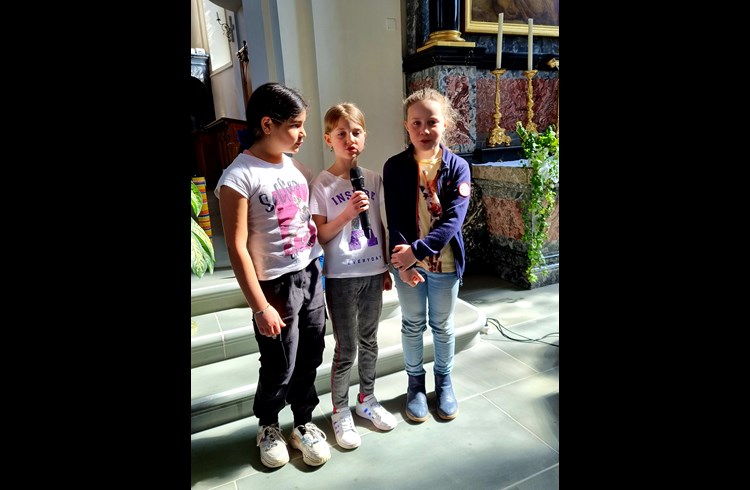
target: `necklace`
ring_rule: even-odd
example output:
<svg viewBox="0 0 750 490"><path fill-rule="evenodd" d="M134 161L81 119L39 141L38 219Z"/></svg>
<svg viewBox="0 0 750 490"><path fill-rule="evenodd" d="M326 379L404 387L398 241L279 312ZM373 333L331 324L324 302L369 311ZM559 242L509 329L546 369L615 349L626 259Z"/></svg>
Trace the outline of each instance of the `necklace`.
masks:
<svg viewBox="0 0 750 490"><path fill-rule="evenodd" d="M418 159L415 154L415 160L416 158L418 164L434 165L435 164L439 161L441 160L442 154L442 149L440 149L437 154L433 157L425 159Z"/></svg>

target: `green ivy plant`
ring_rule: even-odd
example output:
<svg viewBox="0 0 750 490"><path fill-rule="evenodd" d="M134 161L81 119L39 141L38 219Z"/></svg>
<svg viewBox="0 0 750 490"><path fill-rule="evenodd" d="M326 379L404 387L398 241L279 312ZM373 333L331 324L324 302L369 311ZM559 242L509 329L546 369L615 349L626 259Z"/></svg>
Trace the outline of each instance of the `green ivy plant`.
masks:
<svg viewBox="0 0 750 490"><path fill-rule="evenodd" d="M526 271L527 278L532 285L539 279L533 271L540 268L546 264L543 253L543 248L548 236L548 219L554 208L556 200L556 191L559 180L559 139L552 125L548 126L546 130L540 133L533 131L527 131L519 120L517 124L517 132L519 136L524 156L527 161L526 166L531 168L530 191L523 207L524 234L522 240L527 244L529 261Z"/></svg>
<svg viewBox="0 0 750 490"><path fill-rule="evenodd" d="M198 223L197 218L200 213L203 203L202 195L198 187L191 180L191 204L192 208L191 229L191 268L193 273L201 279L207 270L212 274L214 269L215 261L216 261L212 242L210 238Z"/></svg>

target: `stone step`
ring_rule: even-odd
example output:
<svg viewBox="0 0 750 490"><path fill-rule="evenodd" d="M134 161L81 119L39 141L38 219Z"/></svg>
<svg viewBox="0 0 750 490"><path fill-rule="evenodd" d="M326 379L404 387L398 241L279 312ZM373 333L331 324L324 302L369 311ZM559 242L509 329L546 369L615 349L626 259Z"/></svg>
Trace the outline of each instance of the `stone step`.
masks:
<svg viewBox="0 0 750 490"><path fill-rule="evenodd" d="M247 324L249 316L246 304L239 307L234 299L239 287L230 272L223 277L218 276L194 289L194 319L198 325L191 348L191 434L254 415L252 408L258 375L258 354L252 326ZM397 295L395 290L384 292L383 309L378 335L379 355L376 366L378 377L404 370L401 344L401 318ZM456 339L456 353L472 346L478 341L478 334L486 324L485 313L459 298L455 311ZM335 341L330 333L330 323L326 337L322 365L318 368L315 384L319 396L330 392L330 375ZM434 354L432 335L428 327L425 336L425 363L434 361ZM359 384L357 369L351 369L351 385ZM216 305L231 305L224 310Z"/></svg>
<svg viewBox="0 0 750 490"><path fill-rule="evenodd" d="M191 368L255 353L258 349L252 324L252 311L249 307L245 306L197 315L192 317L195 328L191 336ZM394 317L400 317L400 308L395 289L383 292L384 300L381 315L381 321ZM326 335L332 335L332 327L329 318L327 322Z"/></svg>
<svg viewBox="0 0 750 490"><path fill-rule="evenodd" d="M247 307L247 303L237 282L234 273L231 269L218 269L211 274L207 274L198 279L195 275L191 276L191 317L233 308Z"/></svg>

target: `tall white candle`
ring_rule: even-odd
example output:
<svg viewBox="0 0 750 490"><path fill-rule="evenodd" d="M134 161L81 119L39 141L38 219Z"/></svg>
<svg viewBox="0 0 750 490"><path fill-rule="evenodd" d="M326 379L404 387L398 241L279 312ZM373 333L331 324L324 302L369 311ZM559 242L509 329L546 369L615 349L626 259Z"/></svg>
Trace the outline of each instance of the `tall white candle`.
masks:
<svg viewBox="0 0 750 490"><path fill-rule="evenodd" d="M528 64L527 62L529 72L533 69L533 19L529 17L528 22Z"/></svg>
<svg viewBox="0 0 750 490"><path fill-rule="evenodd" d="M504 17L504 13L498 13L498 23L497 44L496 65L496 69L501 69L502 47L502 38Z"/></svg>

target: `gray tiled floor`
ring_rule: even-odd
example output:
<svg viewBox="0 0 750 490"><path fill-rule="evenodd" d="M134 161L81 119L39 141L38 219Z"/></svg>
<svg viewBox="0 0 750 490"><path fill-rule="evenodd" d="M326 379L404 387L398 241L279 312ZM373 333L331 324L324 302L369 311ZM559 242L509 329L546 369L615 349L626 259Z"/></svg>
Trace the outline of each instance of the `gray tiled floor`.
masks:
<svg viewBox="0 0 750 490"><path fill-rule="evenodd" d="M379 432L366 421L355 417L363 442L359 448L348 451L337 447L330 422L331 404L329 393L322 396L313 421L327 433L333 456L324 466L314 468L303 464L299 451L290 448L291 463L273 471L261 465L255 441L257 418L245 419L192 435L191 464L192 489L240 490L254 488L356 488L360 489L413 488L448 489L471 487L475 489L557 489L559 465L558 423L559 389L559 348L539 343L522 343L507 339L495 328L491 326L476 345L457 354L453 374L455 392L460 404L460 415L447 423L434 416L434 381L427 375L428 398L432 415L422 425L405 421L402 413L407 379L403 372L377 378L376 393L382 404L397 416L400 424L391 432ZM517 334L535 339L559 330L558 284L527 291L490 276L467 275L459 296L483 309L488 318L493 318ZM288 408L282 411L280 420L285 436L291 431L291 414ZM545 342L559 344L558 336L551 336ZM350 400L354 400L357 386L350 389ZM432 363L425 366L429 374Z"/></svg>
<svg viewBox="0 0 750 490"><path fill-rule="evenodd" d="M478 489L553 490L559 487L559 348L541 343L511 341L490 324L489 330L475 346L457 353L453 372L454 390L459 401L460 415L452 421L443 421L435 416L434 381L428 374L427 385L431 416L421 425L404 419L403 410L407 377L403 372L377 378L375 392L382 404L397 416L400 424L390 432L382 432L355 416L363 444L355 450L342 450L336 443L330 420L332 406L329 393L322 395L313 420L325 432L332 447L332 458L321 467L310 467L304 464L299 451L289 447L291 462L278 470L262 466L255 442L257 419L252 417L194 434L191 438L191 488L198 490L245 490L263 488L335 489L339 488L382 489L427 488L431 490L466 488ZM496 320L519 337L538 338L559 331L559 283L531 290L522 290L493 276L467 274L458 296L483 310L488 318ZM291 431L292 417L288 407L280 413L280 423L285 436ZM543 341L559 345L559 336L548 336ZM355 399L357 386L350 388L350 402ZM425 367L431 373L432 362Z"/></svg>

